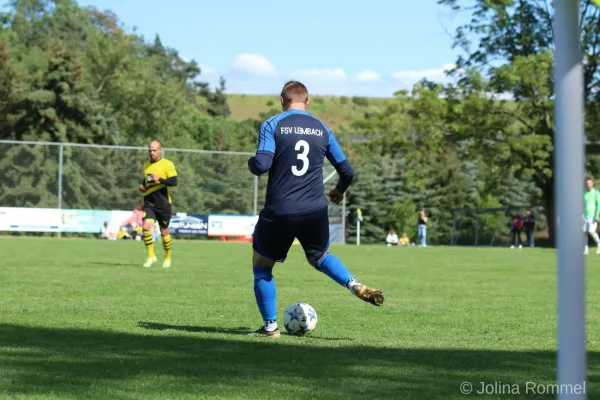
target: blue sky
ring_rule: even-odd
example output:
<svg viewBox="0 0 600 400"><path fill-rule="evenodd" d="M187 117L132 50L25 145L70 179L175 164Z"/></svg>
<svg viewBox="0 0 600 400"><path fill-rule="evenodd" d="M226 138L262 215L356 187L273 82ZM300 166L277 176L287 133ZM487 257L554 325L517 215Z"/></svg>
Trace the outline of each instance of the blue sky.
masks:
<svg viewBox="0 0 600 400"><path fill-rule="evenodd" d="M298 79L306 83L311 93L354 96L390 96L398 89L409 88L422 77L440 81L445 80L444 71L455 62L459 51L451 48L451 36L461 17L438 5L436 0L411 1L407 0L306 0L294 4L275 0L170 0L79 0L81 6L91 5L101 10L109 9L117 14L128 30L134 28L149 41L158 33L164 45L177 49L182 57L196 60L203 68L201 80L215 84L220 76L226 77L228 93L266 94L277 93L287 79Z"/></svg>

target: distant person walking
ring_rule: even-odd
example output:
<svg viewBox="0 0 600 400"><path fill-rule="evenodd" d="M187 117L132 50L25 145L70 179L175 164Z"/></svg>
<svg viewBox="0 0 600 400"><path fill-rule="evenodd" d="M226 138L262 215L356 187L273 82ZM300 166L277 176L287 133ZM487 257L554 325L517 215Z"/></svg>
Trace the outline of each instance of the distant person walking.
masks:
<svg viewBox="0 0 600 400"><path fill-rule="evenodd" d="M425 209L422 209L419 214L417 225L418 237L419 247L426 247L427 245L426 241L427 237L427 226L428 218L425 213Z"/></svg>
<svg viewBox="0 0 600 400"><path fill-rule="evenodd" d="M535 217L531 210L527 210L526 215L524 222L524 228L526 236L527 244L528 247L534 247L534 237L535 221Z"/></svg>
<svg viewBox="0 0 600 400"><path fill-rule="evenodd" d="M523 226L523 219L520 213L515 213L512 218L512 225L511 230L513 243L510 248L514 248L516 246L522 248L521 234Z"/></svg>
<svg viewBox="0 0 600 400"><path fill-rule="evenodd" d="M586 255L589 253L588 240L587 236L589 235L597 246L596 254L600 254L600 239L597 232L598 219L600 212L600 192L596 189L594 180L591 177L586 180L586 190L584 194L584 230L586 237L584 252Z"/></svg>

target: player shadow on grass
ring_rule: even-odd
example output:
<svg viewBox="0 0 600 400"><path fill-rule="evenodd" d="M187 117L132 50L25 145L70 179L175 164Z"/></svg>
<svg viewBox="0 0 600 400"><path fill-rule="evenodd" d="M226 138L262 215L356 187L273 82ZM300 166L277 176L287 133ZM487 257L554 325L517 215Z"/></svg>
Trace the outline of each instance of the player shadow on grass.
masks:
<svg viewBox="0 0 600 400"><path fill-rule="evenodd" d="M251 331L251 327L241 327L229 329L230 328L208 327L199 326L177 325L173 325L161 323L148 322L144 321L141 321L137 323L139 327L152 330L172 330L190 332L213 333L218 333L233 334L240 335Z"/></svg>
<svg viewBox="0 0 600 400"><path fill-rule="evenodd" d="M200 394L219 396L225 398L264 398L279 393L281 397L304 399L318 393L319 399L360 398L396 399L416 398L441 399L461 397L461 383L470 382L473 386L472 397L476 398L482 382L489 384L518 385L518 397L515 392L496 393L493 398L541 398L526 392L526 382L549 385L556 382L556 353L551 351L499 351L466 349L398 348L380 346L334 346L318 345L288 337L275 340L256 338L212 338L183 335L151 335L69 328L53 328L0 324L0 378L3 395L55 396L59 398L131 398L135 397L158 398L168 395L170 399L191 398ZM589 380L587 387L588 398L599 398L600 384L593 379L600 373L600 352L588 352Z"/></svg>
<svg viewBox="0 0 600 400"><path fill-rule="evenodd" d="M284 337L279 340L239 337L219 338L164 335L151 335L68 328L42 328L0 323L0 377L3 395L21 395L94 398L101 394L103 398L129 398L134 397L159 398L167 393L171 399L195 397L199 393L227 398L260 398L278 393L285 398L306 398L307 393L318 393L319 399L357 398L402 399L411 398L443 399L460 397L461 382L472 382L474 391L479 390L482 382L491 385L495 383L519 385L520 397L508 392L494 396L500 398L541 398L526 392L526 381L548 385L556 380L556 353L551 351L500 351L461 349L399 348L380 346L330 346ZM588 365L591 381L587 387L588 398L600 397L600 386L594 379L600 372L600 352L588 352Z"/></svg>
<svg viewBox="0 0 600 400"><path fill-rule="evenodd" d="M89 262L89 264L97 265L112 266L123 267L125 266L130 267L134 266L136 267L140 267L141 263L136 263L110 262L105 262L91 261L93 262Z"/></svg>
<svg viewBox="0 0 600 400"><path fill-rule="evenodd" d="M143 321L138 322L138 326L145 329L154 330L172 330L189 332L212 333L221 333L239 335L247 334L256 329L252 329L249 327L227 328L198 326L180 325L174 325ZM324 340L333 341L351 341L353 338L338 338L322 337L318 335L312 334L305 337L308 339ZM282 331L281 334L292 337L289 333Z"/></svg>

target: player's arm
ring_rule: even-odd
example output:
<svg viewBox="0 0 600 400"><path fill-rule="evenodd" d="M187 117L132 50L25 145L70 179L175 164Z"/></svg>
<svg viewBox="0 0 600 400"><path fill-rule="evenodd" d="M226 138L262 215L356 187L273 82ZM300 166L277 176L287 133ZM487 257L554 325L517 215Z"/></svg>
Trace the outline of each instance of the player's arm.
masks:
<svg viewBox="0 0 600 400"><path fill-rule="evenodd" d="M271 123L267 120L262 123L259 132L259 139L256 154L248 160L248 167L251 173L257 176L259 176L269 171L272 165L275 149L275 136L274 129Z"/></svg>
<svg viewBox="0 0 600 400"><path fill-rule="evenodd" d="M167 186L177 186L178 182L178 178L176 170L174 164L171 162L169 162L166 169L166 178L160 178L159 177L158 182L163 184Z"/></svg>
<svg viewBox="0 0 600 400"><path fill-rule="evenodd" d="M336 170L339 176L339 180L335 187L342 195L348 188L353 180L354 171L351 165L338 142L337 139L331 130L328 130L329 141L326 156L327 158Z"/></svg>

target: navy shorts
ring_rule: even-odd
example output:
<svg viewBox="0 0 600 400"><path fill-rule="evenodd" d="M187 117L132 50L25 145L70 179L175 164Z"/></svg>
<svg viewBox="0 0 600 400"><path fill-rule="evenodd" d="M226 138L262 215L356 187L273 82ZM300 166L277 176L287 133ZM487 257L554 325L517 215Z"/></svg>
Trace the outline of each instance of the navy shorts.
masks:
<svg viewBox="0 0 600 400"><path fill-rule="evenodd" d="M253 234L253 249L261 255L273 261L281 262L285 261L287 254L295 239L297 238L304 250L307 260L318 260L326 253L329 247L329 227L328 208L326 207L311 213L297 216L276 216L260 215Z"/></svg>

